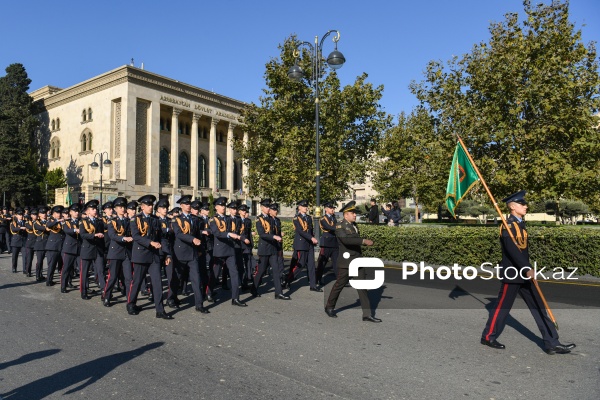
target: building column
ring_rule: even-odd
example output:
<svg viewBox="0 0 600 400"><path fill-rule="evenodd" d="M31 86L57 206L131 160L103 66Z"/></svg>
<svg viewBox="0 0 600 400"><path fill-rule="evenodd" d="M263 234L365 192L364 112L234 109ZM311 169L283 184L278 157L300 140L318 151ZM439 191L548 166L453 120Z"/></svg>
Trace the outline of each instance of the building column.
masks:
<svg viewBox="0 0 600 400"><path fill-rule="evenodd" d="M245 179L248 175L248 162L247 160L243 160L242 165L242 169L241 173L242 177L242 189L245 196L249 195L248 194L248 189L247 184ZM248 145L249 140L249 136L248 132L244 132L243 135L243 143L244 149L246 149Z"/></svg>
<svg viewBox="0 0 600 400"><path fill-rule="evenodd" d="M149 120L150 122L148 132L149 137L148 140L148 151L147 160L149 160L147 170L147 185L149 185L149 193L159 193L159 162L155 162L157 155L159 158L160 152L160 103L153 100L150 105L150 116Z"/></svg>
<svg viewBox="0 0 600 400"><path fill-rule="evenodd" d="M230 122L228 127L227 142L227 151L226 155L227 159L226 176L226 182L231 198L234 191L234 162L233 139L233 131L236 125Z"/></svg>
<svg viewBox="0 0 600 400"><path fill-rule="evenodd" d="M190 157L191 157L190 164L191 171L190 172L190 184L193 188L194 198L196 197L198 188L198 126L198 122L201 116L200 114L193 113L192 118L191 144Z"/></svg>
<svg viewBox="0 0 600 400"><path fill-rule="evenodd" d="M212 118L211 122L211 126L210 133L208 162L209 164L209 186L214 193L217 190L216 179L217 149L216 142L217 126L220 120Z"/></svg>
<svg viewBox="0 0 600 400"><path fill-rule="evenodd" d="M178 162L179 146L178 121L178 117L182 110L180 109L173 108L172 120L171 125L171 148L170 155L171 173L172 195L171 203L175 203L175 195L177 194L178 184Z"/></svg>

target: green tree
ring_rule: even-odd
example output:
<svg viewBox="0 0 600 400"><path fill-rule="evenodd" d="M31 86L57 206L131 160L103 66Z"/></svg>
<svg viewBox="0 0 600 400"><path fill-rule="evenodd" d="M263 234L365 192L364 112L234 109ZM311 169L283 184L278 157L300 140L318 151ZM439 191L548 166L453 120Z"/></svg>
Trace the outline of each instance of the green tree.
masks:
<svg viewBox="0 0 600 400"><path fill-rule="evenodd" d="M445 195L446 182L452 158L452 150L455 145L452 140L437 133L434 120L424 108L418 108L408 115L400 113L397 124L386 131L377 149L377 155L372 164L374 188L385 198L403 198L410 197L414 198L416 205L423 204L429 209L437 209L437 205L443 202Z"/></svg>
<svg viewBox="0 0 600 400"><path fill-rule="evenodd" d="M554 1L549 5L532 6L529 1L524 1L526 19L520 23L516 13L506 14L504 22L490 24L490 41L476 44L470 53L451 59L445 67L442 62L434 61L428 63L424 81L411 84L411 90L425 107L436 117L440 134L450 137L454 132L462 135L478 166L494 194L501 196L526 188L533 199L559 198L565 195L575 197L598 207L600 183L600 137L597 118L592 115L599 110L600 78L595 44L583 45L580 33L569 20L568 3Z"/></svg>
<svg viewBox="0 0 600 400"><path fill-rule="evenodd" d="M47 170L44 175L43 181L39 185L42 192L45 196L46 184L47 182L48 198L48 203L55 204L55 188L63 188L67 186L67 181L66 176L62 168L59 167L52 170Z"/></svg>
<svg viewBox="0 0 600 400"><path fill-rule="evenodd" d="M0 78L0 165L2 165L2 174L0 174L0 189L10 195L11 203L15 204L32 204L40 200L40 192L39 183L41 176L38 166L38 156L35 143L38 124L32 99L27 92L31 81L28 77L25 68L20 64L11 64L6 69L6 75Z"/></svg>
<svg viewBox="0 0 600 400"><path fill-rule="evenodd" d="M250 104L244 111L244 129L252 134L252 139L245 145L240 139L234 142L235 148L250 169L246 181L251 195L275 198L288 206L304 197L314 204L316 199L315 158L315 98L308 77L301 82L292 81L286 74L294 62L294 51L298 43L296 36L290 36L279 46L281 53L279 58L273 58L266 64L264 96L260 97L260 105ZM383 86L374 87L366 82L367 73L357 77L354 84L341 88L338 76L323 63L323 77L320 82L320 118L319 122L320 142L321 200L338 200L344 197L352 183L364 182L367 160L374 152L379 138L391 122L391 118L383 111L378 103L382 96ZM310 53L303 49L298 61L304 71L311 71Z"/></svg>

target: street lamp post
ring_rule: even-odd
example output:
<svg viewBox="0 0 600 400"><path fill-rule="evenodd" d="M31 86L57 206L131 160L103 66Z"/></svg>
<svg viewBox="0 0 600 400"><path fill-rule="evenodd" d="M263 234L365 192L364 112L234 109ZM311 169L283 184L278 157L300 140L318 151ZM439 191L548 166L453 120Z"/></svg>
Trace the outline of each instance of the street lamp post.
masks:
<svg viewBox="0 0 600 400"><path fill-rule="evenodd" d="M91 168L95 170L95 169L100 168L100 207L103 202L103 166L109 167L113 164L108 157L108 152L102 152L100 153L96 153L94 157L94 161L90 165ZM95 161L98 156L99 158L99 163ZM106 158L103 156L106 155Z"/></svg>
<svg viewBox="0 0 600 400"><path fill-rule="evenodd" d="M315 92L315 118L316 170L315 174L316 180L316 199L315 218L321 217L320 196L320 146L319 142L320 138L319 125L319 80L321 73L321 66L323 45L326 38L334 32L333 41L335 45L335 50L331 52L327 58L326 62L332 69L336 70L342 67L346 60L342 53L337 50L337 44L340 39L340 32L336 30L330 30L324 34L320 41L318 36L315 35L314 44L306 41L299 43L294 52L296 58L296 62L288 71L288 77L293 80L299 82L304 78L304 73L297 61L300 54L298 49L302 46L307 46L310 50L312 75L310 79L311 84ZM319 223L315 221L315 235L318 240L320 235Z"/></svg>

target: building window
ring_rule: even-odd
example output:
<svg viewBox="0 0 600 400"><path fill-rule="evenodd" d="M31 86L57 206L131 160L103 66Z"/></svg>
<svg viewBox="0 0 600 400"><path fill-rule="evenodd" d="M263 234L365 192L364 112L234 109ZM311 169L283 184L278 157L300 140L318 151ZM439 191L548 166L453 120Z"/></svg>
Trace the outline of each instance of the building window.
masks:
<svg viewBox="0 0 600 400"><path fill-rule="evenodd" d="M160 128L160 131L163 131L164 129L164 121L162 117L161 116L159 124Z"/></svg>
<svg viewBox="0 0 600 400"><path fill-rule="evenodd" d="M60 130L60 120L58 117L56 120L56 130Z"/></svg>
<svg viewBox="0 0 600 400"><path fill-rule="evenodd" d="M92 151L92 132L87 129L83 131L83 133L80 140L81 140L81 151L84 152L88 151Z"/></svg>
<svg viewBox="0 0 600 400"><path fill-rule="evenodd" d="M85 122L86 122L87 118L87 114L85 108L82 112L82 121Z"/></svg>
<svg viewBox="0 0 600 400"><path fill-rule="evenodd" d="M179 183L178 181L179 186L190 186L189 165L189 160L188 156L185 152L181 152L179 159Z"/></svg>
<svg viewBox="0 0 600 400"><path fill-rule="evenodd" d="M92 109L90 108L88 108L88 121L92 121Z"/></svg>
<svg viewBox="0 0 600 400"><path fill-rule="evenodd" d="M166 148L162 148L160 152L159 163L159 183L166 184L170 183L170 156L169 152Z"/></svg>
<svg viewBox="0 0 600 400"><path fill-rule="evenodd" d="M223 181L223 165L220 158L217 158L216 177L216 181L217 189L222 189L224 188Z"/></svg>
<svg viewBox="0 0 600 400"><path fill-rule="evenodd" d="M60 157L60 142L58 138L53 138L50 143L50 159L56 159Z"/></svg>
<svg viewBox="0 0 600 400"><path fill-rule="evenodd" d="M203 129L203 137L204 139L208 139L208 130L205 126Z"/></svg>
<svg viewBox="0 0 600 400"><path fill-rule="evenodd" d="M183 134L183 124L184 123L180 122L178 124L178 134Z"/></svg>
<svg viewBox="0 0 600 400"><path fill-rule="evenodd" d="M223 140L223 134L222 132L218 132L217 139L220 142L224 141Z"/></svg>
<svg viewBox="0 0 600 400"><path fill-rule="evenodd" d="M199 155L198 166L198 187L200 188L207 187L208 185L208 172L206 159L201 155L200 157Z"/></svg>
<svg viewBox="0 0 600 400"><path fill-rule="evenodd" d="M51 131L54 131L55 129L55 122L54 118L51 122Z"/></svg>

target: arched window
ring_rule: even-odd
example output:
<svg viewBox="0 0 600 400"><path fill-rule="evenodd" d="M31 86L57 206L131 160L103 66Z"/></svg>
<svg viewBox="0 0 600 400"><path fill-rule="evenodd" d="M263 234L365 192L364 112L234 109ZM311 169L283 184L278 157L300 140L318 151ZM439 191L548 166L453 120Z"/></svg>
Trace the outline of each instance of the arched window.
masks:
<svg viewBox="0 0 600 400"><path fill-rule="evenodd" d="M87 151L87 136L85 133L82 135L81 144L81 151L83 152Z"/></svg>
<svg viewBox="0 0 600 400"><path fill-rule="evenodd" d="M89 151L92 151L92 134L90 131L88 134L88 145L87 147Z"/></svg>
<svg viewBox="0 0 600 400"><path fill-rule="evenodd" d="M88 108L88 121L91 121L92 119L92 109L90 108Z"/></svg>
<svg viewBox="0 0 600 400"><path fill-rule="evenodd" d="M82 112L82 121L85 122L87 117L87 114L85 108Z"/></svg>
<svg viewBox="0 0 600 400"><path fill-rule="evenodd" d="M56 130L60 130L60 120L58 117L56 120Z"/></svg>
<svg viewBox="0 0 600 400"><path fill-rule="evenodd" d="M190 182L189 165L189 160L188 156L185 152L181 152L179 159L179 186L189 186Z"/></svg>
<svg viewBox="0 0 600 400"><path fill-rule="evenodd" d="M159 183L166 184L170 183L170 155L166 148L162 148L160 152L159 163Z"/></svg>
<svg viewBox="0 0 600 400"><path fill-rule="evenodd" d="M216 181L217 189L223 189L223 166L220 158L217 158L216 177Z"/></svg>
<svg viewBox="0 0 600 400"><path fill-rule="evenodd" d="M198 187L201 188L206 187L208 186L208 182L207 175L208 177L207 163L205 157L201 155L199 156L198 165Z"/></svg>
<svg viewBox="0 0 600 400"><path fill-rule="evenodd" d="M54 142L51 142L50 147L50 158L53 159L56 157L55 154L55 146Z"/></svg>
<svg viewBox="0 0 600 400"><path fill-rule="evenodd" d="M57 139L56 138L55 144L56 156L57 158L60 157L60 141Z"/></svg>
<svg viewBox="0 0 600 400"><path fill-rule="evenodd" d="M54 131L55 129L55 122L54 118L51 122L51 131Z"/></svg>

